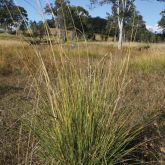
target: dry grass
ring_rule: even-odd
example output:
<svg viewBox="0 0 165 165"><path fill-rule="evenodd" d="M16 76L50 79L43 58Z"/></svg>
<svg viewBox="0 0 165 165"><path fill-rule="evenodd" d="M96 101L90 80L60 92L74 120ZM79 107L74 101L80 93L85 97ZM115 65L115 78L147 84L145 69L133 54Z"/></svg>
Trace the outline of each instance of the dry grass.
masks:
<svg viewBox="0 0 165 165"><path fill-rule="evenodd" d="M101 143L103 147L99 149L103 152L106 150L106 146L110 147L108 139L119 138L117 130L123 128L120 133L128 135L134 126L138 123L142 123L147 119L154 114L161 114L160 118L152 123L137 136L132 135L135 139L128 141L132 143L123 144L127 148L132 146L136 148L138 144L145 141L146 142L133 152L122 156L121 148L115 143L116 147L112 152L116 154L114 157L110 157L107 163L118 164L125 160L132 159L126 163L131 164L136 162L131 162L133 157L137 158L139 164L147 163L152 164L163 164L163 149L164 144L163 137L165 132L163 119L164 121L165 95L165 86L164 79L165 67L164 46L161 44L157 45L153 44L150 49L139 50L143 45L132 44L129 70L125 80L124 70L122 67L123 61L128 54L130 47L125 46L123 52L118 52L113 44L91 43L87 45L80 42L74 50L68 44L64 45L54 45L51 52L50 46L33 46L29 46L18 41L3 41L4 45L0 45L0 101L1 119L0 128L2 133L0 137L1 155L0 160L0 164L4 165L11 164L53 164L53 161L60 157L61 164L80 164L84 161L92 164L89 160L98 163L103 161L100 153L100 160L95 157L94 151L98 151L99 145L89 143L91 139L91 132L79 132L80 136L76 136L75 132L78 132L76 125L68 116L69 115L78 120L79 115L83 114L81 110L87 111L86 107L91 106L89 116L95 114L94 110L100 113L104 112L107 116L113 119L110 124L115 124L111 128L111 132L107 131L104 124L108 119L104 118L104 123L102 120L102 116L95 118L103 124L101 128L102 132L92 140L99 140L99 135L105 133L106 140ZM59 110L57 114L65 119L63 127L55 127L51 122L51 118L47 116L48 122L44 121L44 117L50 113L45 110L55 110L49 106L55 107ZM34 121L38 122L36 126L41 131L36 134L43 137L38 140L24 122L27 116L35 119L30 121L30 127L34 126ZM65 137L60 143L64 146L66 151L61 152L56 145L53 144L48 135L57 137L54 134ZM72 147L72 140L67 136L68 132L65 126L72 128L71 123L74 127L73 132L69 132L71 137L75 137L75 141L81 146L78 153L75 153ZM37 92L41 97L37 108L33 109L38 100L36 97L36 80L37 82ZM117 107L115 113L115 117L107 111L106 105L110 106L113 111ZM86 116L82 116L86 121L89 127L91 123L90 117ZM82 134L89 135L90 139L86 138L87 142L80 138ZM51 91L56 92L62 92L59 96L52 96ZM91 85L84 86L86 79L91 81ZM52 129L48 130L49 123L55 131L58 128L58 132L53 132ZM56 103L50 103L50 98L49 93ZM41 120L33 117L37 113ZM80 153L85 150L83 160ZM118 103L114 102L121 96ZM107 77L110 73L114 76ZM73 110L80 109L77 113ZM121 137L120 141L122 145L123 140ZM87 146L83 149L82 144ZM127 63L123 65L125 69ZM48 79L50 84L47 86ZM89 151L90 147L94 150ZM42 61L44 65L40 66ZM92 97L93 101L89 102ZM78 128L84 129L83 126ZM92 157L88 156L89 152ZM116 148L119 147L119 152ZM42 151L45 149L46 153ZM109 155L104 153L105 156ZM65 154L69 152L69 155ZM51 163L47 159L51 160Z"/></svg>

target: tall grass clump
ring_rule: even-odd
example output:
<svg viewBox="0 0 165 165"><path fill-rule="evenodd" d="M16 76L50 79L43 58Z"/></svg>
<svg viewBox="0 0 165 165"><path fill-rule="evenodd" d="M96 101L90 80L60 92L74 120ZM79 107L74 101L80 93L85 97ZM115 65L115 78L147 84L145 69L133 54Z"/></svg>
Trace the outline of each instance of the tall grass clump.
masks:
<svg viewBox="0 0 165 165"><path fill-rule="evenodd" d="M56 60L52 60L52 64L55 65L53 72L52 71L48 71L47 66L41 56L39 56L40 65L39 70L39 79L35 79L36 84L35 88L37 90L39 101L35 108L36 110L30 118L31 118L33 124L32 128L37 137L38 137L41 149L41 157L46 163L51 164L74 165L90 165L113 164L119 164L129 159L133 161L133 157L130 156L141 144L135 140L149 123L148 119L137 115L135 111L122 107L120 103L124 93L124 89L126 85L126 73L128 61L128 57L115 64L111 58L96 61L89 58L85 64L85 65L80 64L80 60L69 59L65 56L61 56L58 62ZM49 70L51 66L49 65Z"/></svg>
<svg viewBox="0 0 165 165"><path fill-rule="evenodd" d="M37 99L38 103L31 118L32 128L39 140L41 159L47 164L76 165L95 165L110 164L108 165L120 164L131 161L132 163L139 162L134 158L133 154L143 142L138 142L138 138L144 129L149 123L147 117L140 116L136 118L136 112L122 107L121 100L124 94L124 89L126 85L126 73L128 68L129 56L123 57L121 61L116 58L113 58L109 56L99 60L96 55L91 57L88 48L88 43L84 46L79 44L78 42L74 44L76 51L69 51L66 49L66 45L59 45L55 51L50 41L50 51L46 59L43 58L41 52L36 52L38 60L38 79L35 75L35 88L38 95Z"/></svg>

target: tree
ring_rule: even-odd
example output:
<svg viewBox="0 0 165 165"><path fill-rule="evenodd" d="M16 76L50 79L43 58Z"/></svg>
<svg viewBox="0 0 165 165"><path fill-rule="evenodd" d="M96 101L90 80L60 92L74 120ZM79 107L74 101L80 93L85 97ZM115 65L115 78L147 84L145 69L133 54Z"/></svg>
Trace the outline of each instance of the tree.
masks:
<svg viewBox="0 0 165 165"><path fill-rule="evenodd" d="M33 37L37 37L38 35L37 22L35 21L30 21L30 28L32 32Z"/></svg>
<svg viewBox="0 0 165 165"><path fill-rule="evenodd" d="M160 36L158 36L149 31L146 27L145 22L140 14L136 9L135 6L132 5L132 7L129 11L125 16L123 26L123 40L126 41L133 41L142 42L140 41L149 42L155 42L159 40L160 40ZM119 36L118 24L116 16L115 16L112 11L112 15L109 14L108 16L108 20L107 27L106 29L108 34L113 37L115 36L115 38Z"/></svg>
<svg viewBox="0 0 165 165"><path fill-rule="evenodd" d="M159 26L161 26L165 31L165 16L162 16L161 20L158 22Z"/></svg>
<svg viewBox="0 0 165 165"><path fill-rule="evenodd" d="M45 8L45 12L52 15L53 13L54 17L52 19L51 24L51 26L53 21L56 23L54 23L56 28L59 29L60 33L62 33L63 40L65 40L67 39L66 32L68 30L72 30L73 34L73 39L75 38L75 34L80 35L85 34L87 38L91 38L92 35L93 37L92 25L92 21L88 11L83 8L84 7L78 6L71 6L69 2L70 1L63 1L63 3L57 3L57 1L55 1L55 5L51 4L49 5L47 4ZM50 20L49 21L50 23Z"/></svg>
<svg viewBox="0 0 165 165"><path fill-rule="evenodd" d="M28 15L26 10L22 7L14 5L16 4L12 1L14 0L3 1L5 0L0 0L0 26L4 28L8 31L12 31L13 29L17 29L21 27L22 29L26 27L28 19Z"/></svg>
<svg viewBox="0 0 165 165"><path fill-rule="evenodd" d="M165 0L156 0L160 2L165 2Z"/></svg>
<svg viewBox="0 0 165 165"><path fill-rule="evenodd" d="M112 9L114 17L115 16L117 20L119 32L118 39L119 37L118 42L118 49L121 49L122 48L123 38L123 30L125 18L126 16L131 10L134 6L134 1L136 0L90 0L92 4L94 3L98 3L102 5L105 4L112 4Z"/></svg>
<svg viewBox="0 0 165 165"><path fill-rule="evenodd" d="M43 22L41 21L39 21L37 25L38 33L38 37L39 35L40 40L42 40L44 35L45 35L46 31L45 30L45 26Z"/></svg>
<svg viewBox="0 0 165 165"><path fill-rule="evenodd" d="M164 41L165 35L165 9L163 12L162 10L160 14L162 15L162 16L159 22L158 21L158 25L163 29L163 35L162 33L160 37L162 41L163 39ZM158 0L156 1L165 2L165 0Z"/></svg>
<svg viewBox="0 0 165 165"><path fill-rule="evenodd" d="M43 22L41 21L38 22L38 23L35 21L31 21L30 24L30 28L32 31L33 38L34 37L39 37L40 38L40 42L41 41L46 32L45 31L45 27Z"/></svg>
<svg viewBox="0 0 165 165"><path fill-rule="evenodd" d="M66 22L66 26L68 30L72 30L74 35L77 34L77 36L80 36L85 35L85 36L87 39L92 38L94 33L93 34L92 23L91 16L90 16L88 11L82 7L80 6L69 6L68 10L64 11L66 12L66 18L65 16ZM76 36L73 36L73 40L74 38Z"/></svg>
<svg viewBox="0 0 165 165"><path fill-rule="evenodd" d="M165 33L165 12L161 12L162 16L160 21L158 23L159 26L163 28L163 32Z"/></svg>
<svg viewBox="0 0 165 165"><path fill-rule="evenodd" d="M55 22L53 18L53 16L51 19L47 19L46 21L50 29L51 28L55 28Z"/></svg>
<svg viewBox="0 0 165 165"><path fill-rule="evenodd" d="M106 28L106 32L109 36L113 37L113 40L116 41L116 37L118 36L118 24L116 19L112 14L111 16L108 12L107 23Z"/></svg>
<svg viewBox="0 0 165 165"><path fill-rule="evenodd" d="M91 18L91 21L94 33L101 34L102 35L106 35L106 30L107 20L99 17L93 17L95 18Z"/></svg>
<svg viewBox="0 0 165 165"><path fill-rule="evenodd" d="M58 30L59 28L59 37L63 39L63 41L66 41L67 40L66 35L66 25L65 12L68 7L69 3L70 4L69 0L55 0L54 6L53 4L47 4L45 8L45 13L50 14L52 15L55 22L55 25Z"/></svg>
<svg viewBox="0 0 165 165"><path fill-rule="evenodd" d="M148 31L146 27L145 22L143 19L143 18L139 13L139 12L135 10L134 13L135 14L130 15L128 19L127 20L127 21L124 26L125 26L125 35L127 40L132 41L142 41L143 39L142 40L142 35L146 33Z"/></svg>

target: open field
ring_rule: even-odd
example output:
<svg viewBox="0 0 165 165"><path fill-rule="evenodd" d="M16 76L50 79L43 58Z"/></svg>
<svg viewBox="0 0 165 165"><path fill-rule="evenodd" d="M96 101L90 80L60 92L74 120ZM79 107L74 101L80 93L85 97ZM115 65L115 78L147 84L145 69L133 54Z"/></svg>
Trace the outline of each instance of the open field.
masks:
<svg viewBox="0 0 165 165"><path fill-rule="evenodd" d="M71 0L36 0L32 1L24 0L19 1L11 0L0 0L0 7L0 165L165 165L165 11L163 7L165 0L147 1L123 0L81 0L77 1Z"/></svg>
<svg viewBox="0 0 165 165"><path fill-rule="evenodd" d="M66 165L123 164L138 164L163 165L165 160L165 143L164 139L165 131L165 70L165 44L151 44L147 47L145 46L149 44L127 43L122 51L118 51L114 44L101 42L79 43L73 49L69 44L57 45L29 45L25 42L16 39L4 40L2 36L0 40L0 165L7 165L56 164Z"/></svg>

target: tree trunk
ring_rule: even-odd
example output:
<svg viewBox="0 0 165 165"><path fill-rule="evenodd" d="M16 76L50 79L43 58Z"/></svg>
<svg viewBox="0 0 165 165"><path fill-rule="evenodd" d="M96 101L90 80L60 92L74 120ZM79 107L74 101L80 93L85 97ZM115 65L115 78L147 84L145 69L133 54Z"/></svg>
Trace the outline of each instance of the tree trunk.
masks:
<svg viewBox="0 0 165 165"><path fill-rule="evenodd" d="M124 21L124 14L122 13L125 13L127 6L127 2L129 1L125 0L120 1L122 0L116 0L117 8L117 13L118 21L119 33L118 48L119 50L122 49L123 41L123 35Z"/></svg>
<svg viewBox="0 0 165 165"><path fill-rule="evenodd" d="M65 29L63 27L61 30L60 28L61 37L63 42L66 42L67 40L67 34L65 33L67 33Z"/></svg>
<svg viewBox="0 0 165 165"><path fill-rule="evenodd" d="M123 19L122 19L118 21L119 29L119 34L118 45L118 49L121 50L123 45Z"/></svg>
<svg viewBox="0 0 165 165"><path fill-rule="evenodd" d="M74 28L72 31L72 38L71 36L72 43L71 47L74 48L75 48L75 44L76 46L75 42L76 34L76 30Z"/></svg>

